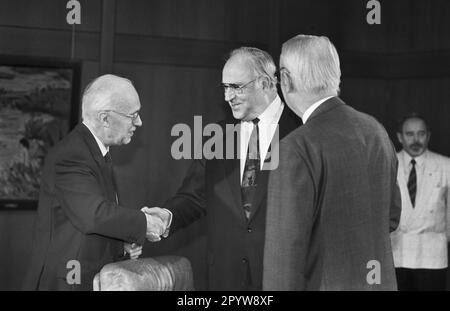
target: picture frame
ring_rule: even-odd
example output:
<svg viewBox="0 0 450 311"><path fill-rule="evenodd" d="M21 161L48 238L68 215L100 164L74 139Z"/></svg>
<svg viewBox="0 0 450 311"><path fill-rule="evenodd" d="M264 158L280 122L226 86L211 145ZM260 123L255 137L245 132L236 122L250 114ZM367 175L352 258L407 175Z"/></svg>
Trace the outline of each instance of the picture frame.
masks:
<svg viewBox="0 0 450 311"><path fill-rule="evenodd" d="M79 100L81 71L81 62L77 60L0 55L0 210L33 210L37 208L42 171L45 158L49 150L78 123L80 106Z"/></svg>

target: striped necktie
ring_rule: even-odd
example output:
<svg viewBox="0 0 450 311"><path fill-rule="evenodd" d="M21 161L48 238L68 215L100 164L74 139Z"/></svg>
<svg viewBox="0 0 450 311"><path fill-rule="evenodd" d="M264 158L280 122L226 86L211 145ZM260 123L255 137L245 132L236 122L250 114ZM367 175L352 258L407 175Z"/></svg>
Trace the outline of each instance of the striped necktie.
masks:
<svg viewBox="0 0 450 311"><path fill-rule="evenodd" d="M416 170L415 166L416 162L413 158L410 163L411 163L412 167L410 172L407 185L409 194L413 208L415 207L415 203L417 188L417 179Z"/></svg>

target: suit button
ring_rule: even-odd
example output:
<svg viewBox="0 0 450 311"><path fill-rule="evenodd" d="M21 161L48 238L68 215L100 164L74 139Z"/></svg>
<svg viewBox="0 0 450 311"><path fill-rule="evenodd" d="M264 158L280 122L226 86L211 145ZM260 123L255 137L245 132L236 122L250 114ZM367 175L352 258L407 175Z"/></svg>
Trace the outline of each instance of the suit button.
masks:
<svg viewBox="0 0 450 311"><path fill-rule="evenodd" d="M250 228L247 228L248 233L251 233L252 232L252 228L248 227Z"/></svg>
<svg viewBox="0 0 450 311"><path fill-rule="evenodd" d="M245 265L248 261L246 258L243 258L242 261Z"/></svg>

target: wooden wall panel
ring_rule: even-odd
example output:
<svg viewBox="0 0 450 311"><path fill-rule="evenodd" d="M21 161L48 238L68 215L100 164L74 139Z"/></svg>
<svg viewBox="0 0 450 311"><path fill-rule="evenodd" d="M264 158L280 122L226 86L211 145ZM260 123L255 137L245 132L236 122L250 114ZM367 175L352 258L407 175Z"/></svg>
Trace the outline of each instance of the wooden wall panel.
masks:
<svg viewBox="0 0 450 311"><path fill-rule="evenodd" d="M0 26L13 26L38 29L57 29L64 30L71 29L71 26L67 24L66 20L67 12L69 11L66 7L67 1L55 0L39 0L35 1L23 0L0 0ZM76 26L80 31L100 32L101 12L102 0L79 0L81 5L81 24Z"/></svg>
<svg viewBox="0 0 450 311"><path fill-rule="evenodd" d="M129 35L116 35L115 40L115 62L121 62L134 63L157 64L172 66L209 67L220 68L223 66L225 57L230 51L239 45L228 42L209 41L184 39Z"/></svg>
<svg viewBox="0 0 450 311"><path fill-rule="evenodd" d="M280 21L281 23L280 29L281 35L281 44L288 39L298 34L327 35L331 40L336 41L336 37L339 26L338 20L339 14L337 14L340 1L316 0L309 0L299 1L291 0L289 1L281 1L280 7L281 13ZM278 56L273 57L278 58Z"/></svg>
<svg viewBox="0 0 450 311"><path fill-rule="evenodd" d="M223 0L185 0L181 1L165 0L143 0L133 1L119 0L117 3L117 25L116 32L122 34L134 34L165 37L188 38L208 40L225 40L230 39L231 34L231 30L226 23L231 23L231 18L227 14L232 13L227 8L229 1Z"/></svg>
<svg viewBox="0 0 450 311"><path fill-rule="evenodd" d="M0 45L0 54L24 55L48 57L67 58L71 58L72 40L72 35L71 31L26 28L4 27L0 27L0 41L9 43ZM81 32L75 34L75 58L90 60L98 60L100 43L98 34L87 32Z"/></svg>
<svg viewBox="0 0 450 311"><path fill-rule="evenodd" d="M270 13L268 0L190 0L143 0L135 1L117 0L117 34L135 34L162 37L188 38L204 40L249 42L266 44L269 40L270 25L269 20Z"/></svg>
<svg viewBox="0 0 450 311"><path fill-rule="evenodd" d="M0 291L9 290L21 290L25 276L30 265L30 259L36 213L33 211L0 211L0 245L1 249L0 264Z"/></svg>

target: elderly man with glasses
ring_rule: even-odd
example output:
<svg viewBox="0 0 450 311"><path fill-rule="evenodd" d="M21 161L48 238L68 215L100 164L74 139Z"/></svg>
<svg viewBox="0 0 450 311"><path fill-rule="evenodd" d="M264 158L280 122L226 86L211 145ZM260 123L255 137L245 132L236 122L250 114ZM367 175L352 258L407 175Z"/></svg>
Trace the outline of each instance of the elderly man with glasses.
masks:
<svg viewBox="0 0 450 311"><path fill-rule="evenodd" d="M24 288L30 290L92 290L94 277L104 265L124 258L126 252L132 258L137 258L142 252L142 245L146 238L152 241L159 240L165 228L160 219L144 213L138 209L129 208L120 205L112 165L109 148L130 143L135 130L143 124L138 114L141 107L138 95L130 80L112 75L105 75L96 79L87 86L82 99L82 122L48 154L43 172L30 272Z"/></svg>
<svg viewBox="0 0 450 311"><path fill-rule="evenodd" d="M236 132L240 137L240 148L233 159L194 160L182 185L174 197L161 208L152 208L147 211L160 215L168 226L169 211L174 215L170 227L172 233L205 215L207 219L207 250L209 290L262 290L262 272L266 203L266 190L269 171L264 169L264 165L270 156L269 147L277 129L277 124L280 139L296 128L301 124L300 120L281 100L277 93L277 80L275 76L276 66L268 53L256 48L242 47L231 52L222 72L222 84L225 94L225 100L230 106L233 117L219 123L226 133L226 124L239 125ZM224 142L224 149L229 145Z"/></svg>

